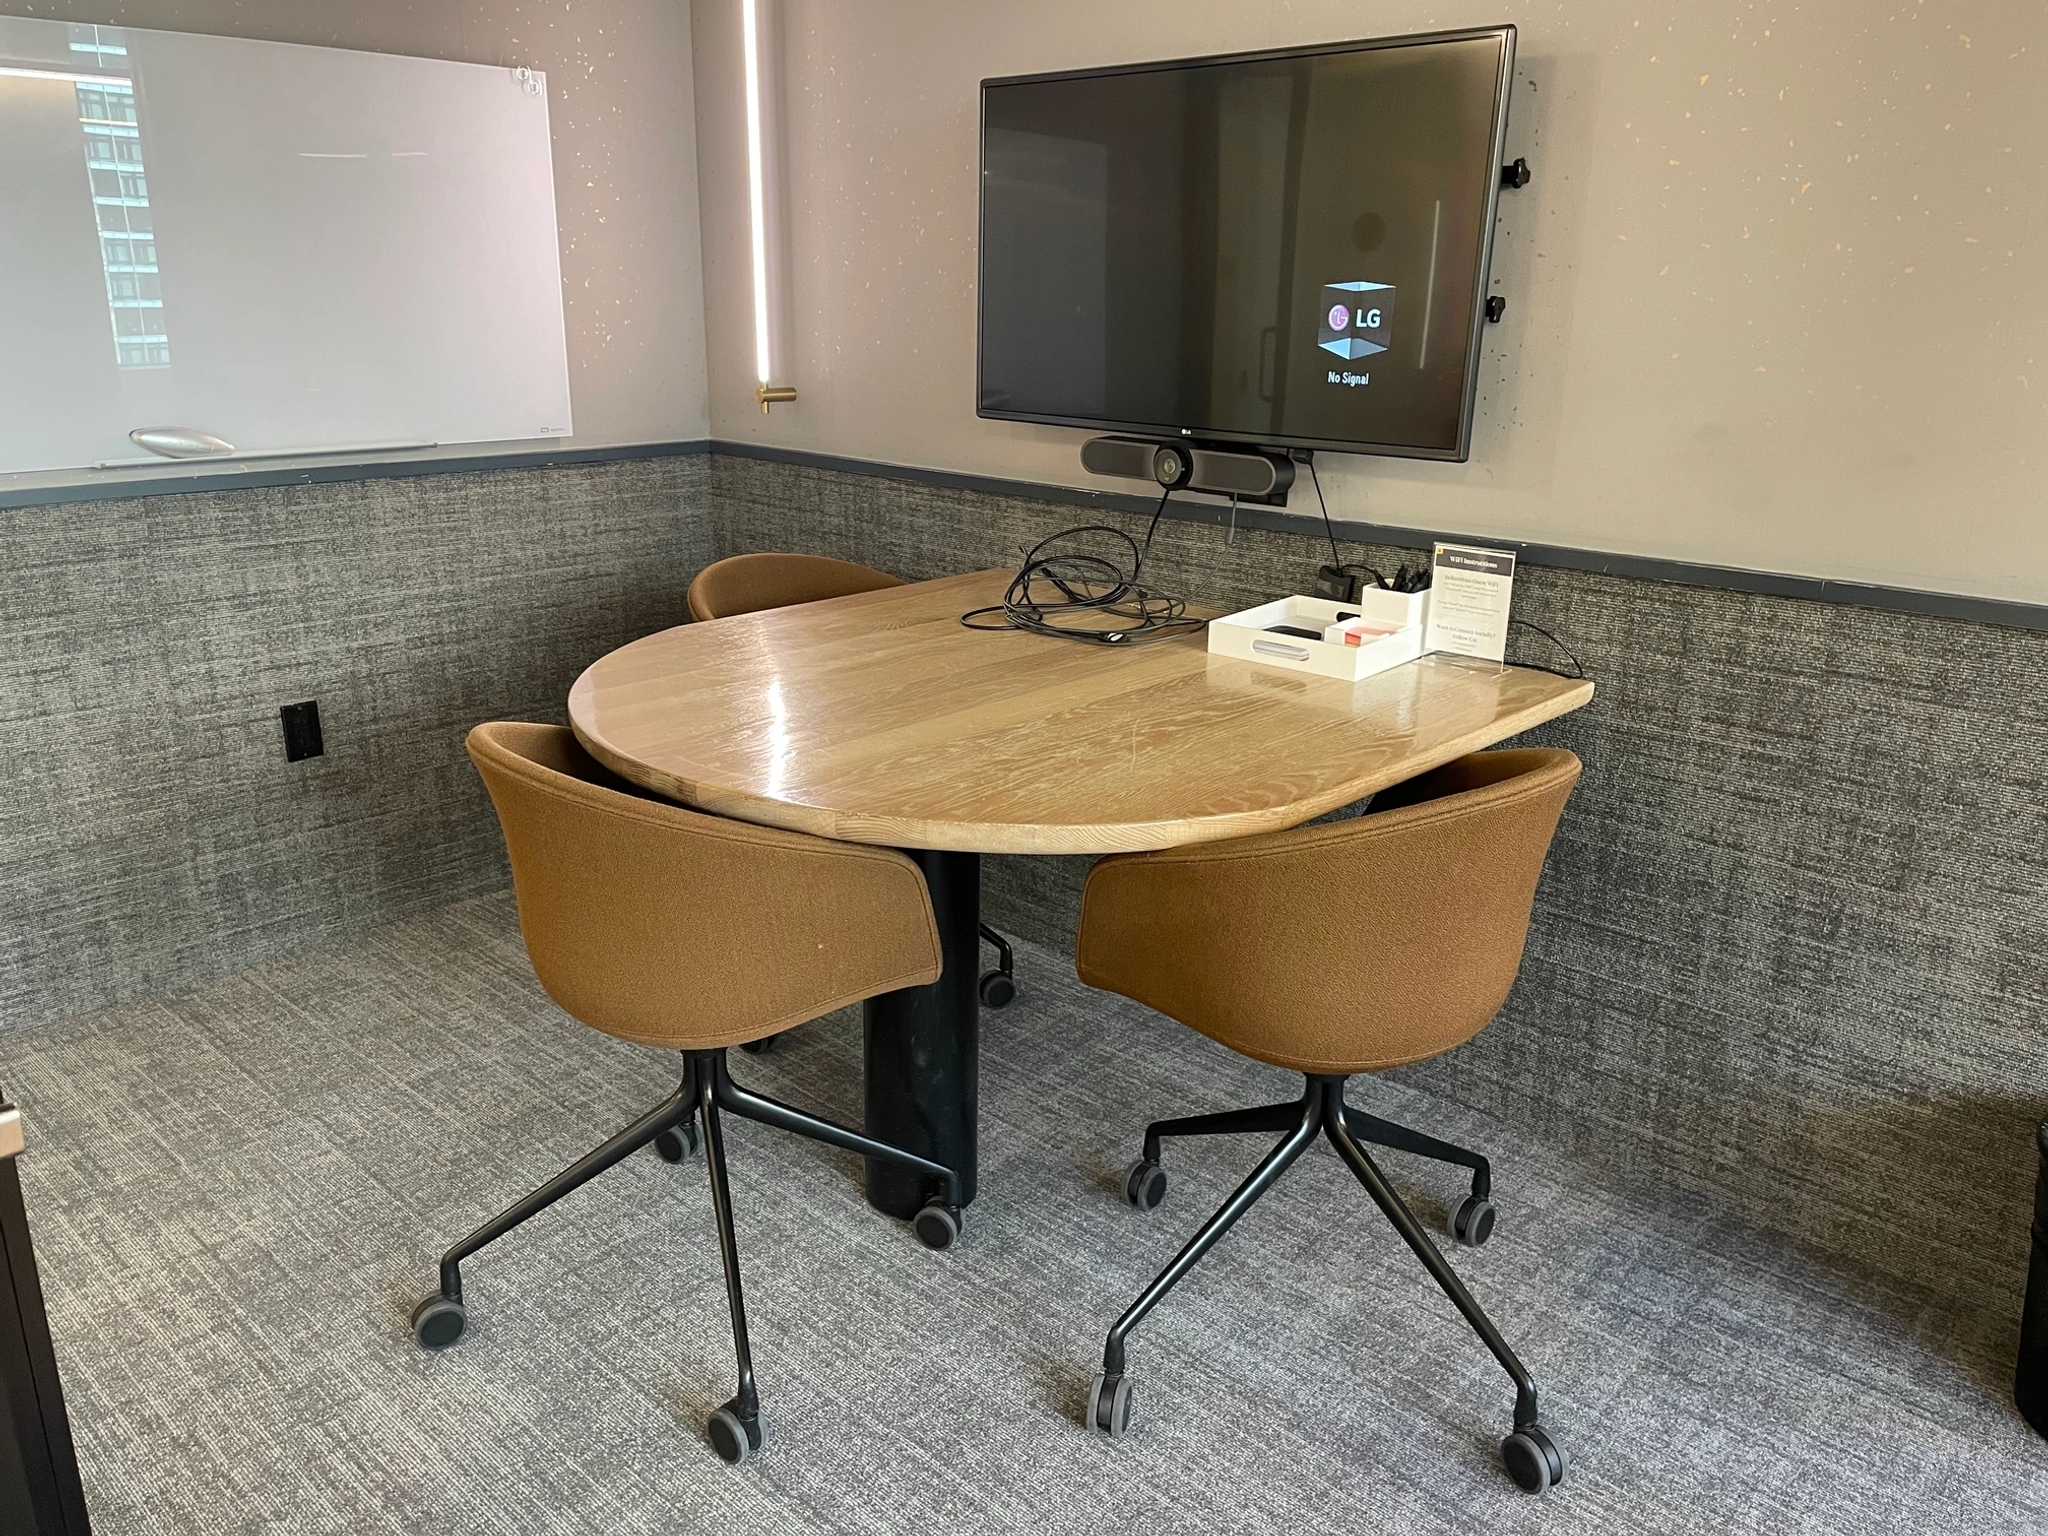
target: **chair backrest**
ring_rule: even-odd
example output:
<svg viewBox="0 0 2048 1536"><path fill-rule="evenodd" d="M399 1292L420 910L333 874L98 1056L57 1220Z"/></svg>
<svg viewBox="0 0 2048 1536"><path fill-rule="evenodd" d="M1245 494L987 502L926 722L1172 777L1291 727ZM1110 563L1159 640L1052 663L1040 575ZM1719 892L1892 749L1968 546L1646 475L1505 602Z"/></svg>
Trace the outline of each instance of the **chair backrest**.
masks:
<svg viewBox="0 0 2048 1536"><path fill-rule="evenodd" d="M1518 971L1538 879L1560 815L1581 771L1577 757L1558 749L1519 749L1471 755L1382 794L1367 815L1260 836L1101 860L1086 881L1076 965L1086 983L1132 997L1247 1055L1292 1070L1340 1075L1389 1067L1435 1055L1470 1038L1498 1012Z"/></svg>
<svg viewBox="0 0 2048 1536"><path fill-rule="evenodd" d="M688 588L687 599L692 619L702 621L894 587L904 583L898 578L860 564L827 557L792 553L757 553L734 556L716 562L702 570Z"/></svg>
<svg viewBox="0 0 2048 1536"><path fill-rule="evenodd" d="M927 887L916 865L899 853L728 820L645 796L597 764L565 727L496 721L472 729L467 745L493 800L505 835L526 948L543 986L572 1015L607 1034L666 1049L707 1049L753 1040L881 992L931 982L941 973L941 951Z"/></svg>

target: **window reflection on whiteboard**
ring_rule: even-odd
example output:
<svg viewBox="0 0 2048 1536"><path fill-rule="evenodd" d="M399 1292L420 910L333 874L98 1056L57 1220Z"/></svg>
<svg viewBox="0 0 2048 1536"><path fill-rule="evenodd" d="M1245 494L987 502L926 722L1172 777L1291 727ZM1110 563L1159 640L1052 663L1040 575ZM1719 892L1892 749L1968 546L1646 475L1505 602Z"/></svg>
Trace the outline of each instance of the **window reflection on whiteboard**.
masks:
<svg viewBox="0 0 2048 1536"><path fill-rule="evenodd" d="M71 24L69 49L103 79L75 84L117 364L124 368L168 366L171 358L147 187L139 114L132 81L125 78L128 53L120 28Z"/></svg>

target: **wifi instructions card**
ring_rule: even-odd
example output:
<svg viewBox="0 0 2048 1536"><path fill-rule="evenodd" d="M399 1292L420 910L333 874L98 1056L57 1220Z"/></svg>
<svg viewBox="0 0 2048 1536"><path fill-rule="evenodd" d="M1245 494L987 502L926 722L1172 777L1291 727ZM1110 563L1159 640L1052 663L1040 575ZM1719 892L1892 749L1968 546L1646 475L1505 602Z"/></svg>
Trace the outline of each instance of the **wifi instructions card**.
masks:
<svg viewBox="0 0 2048 1536"><path fill-rule="evenodd" d="M1516 555L1509 551L1439 543L1435 545L1429 607L1423 644L1424 652L1447 652L1503 662L1509 622Z"/></svg>

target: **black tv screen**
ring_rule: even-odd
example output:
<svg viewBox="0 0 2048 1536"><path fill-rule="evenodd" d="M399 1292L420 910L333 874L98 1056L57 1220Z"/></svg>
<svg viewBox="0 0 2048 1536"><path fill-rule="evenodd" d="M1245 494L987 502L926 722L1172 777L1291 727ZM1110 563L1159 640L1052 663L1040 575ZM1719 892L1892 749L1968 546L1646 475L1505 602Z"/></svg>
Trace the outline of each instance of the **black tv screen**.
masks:
<svg viewBox="0 0 2048 1536"><path fill-rule="evenodd" d="M1467 456L1515 37L1511 25L1486 30L983 82L978 407L981 416L1203 439L1460 460Z"/></svg>

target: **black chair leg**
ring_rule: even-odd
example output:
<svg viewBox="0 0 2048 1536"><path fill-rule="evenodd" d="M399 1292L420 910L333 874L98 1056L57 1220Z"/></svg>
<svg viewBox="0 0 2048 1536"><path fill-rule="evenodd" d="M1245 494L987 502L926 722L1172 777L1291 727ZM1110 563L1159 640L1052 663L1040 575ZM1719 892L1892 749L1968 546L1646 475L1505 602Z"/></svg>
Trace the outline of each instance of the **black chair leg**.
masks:
<svg viewBox="0 0 2048 1536"><path fill-rule="evenodd" d="M866 1157L889 1161L925 1173L937 1188L913 1219L913 1228L923 1244L936 1250L950 1247L959 1235L961 1215L957 1199L958 1185L953 1169L738 1086L730 1078L723 1055L705 1058L699 1071L711 1084L717 1105L733 1114Z"/></svg>
<svg viewBox="0 0 2048 1536"><path fill-rule="evenodd" d="M1347 1116L1340 1113L1325 1118L1325 1133L1381 1211L1509 1375L1516 1388L1515 1426L1522 1431L1538 1422L1538 1399L1534 1381L1482 1308L1471 1295L1413 1215L1348 1129ZM1342 1086L1339 1082L1331 1091L1340 1112Z"/></svg>
<svg viewBox="0 0 2048 1536"><path fill-rule="evenodd" d="M463 1330L460 1263L686 1120L695 1112L699 1076L692 1064L677 1092L448 1250L440 1260L440 1290L415 1311L414 1324L421 1343L435 1349L454 1343ZM432 1326L422 1326L428 1313L433 1313Z"/></svg>
<svg viewBox="0 0 2048 1536"><path fill-rule="evenodd" d="M1130 1390L1125 1374L1125 1344L1129 1335L1143 1318L1202 1258L1306 1150L1321 1127L1323 1100L1313 1095L1292 1107L1297 1123L1133 1303L1107 1333L1101 1375L1097 1378L1088 1409L1091 1426L1111 1435L1121 1435L1128 1422Z"/></svg>
<svg viewBox="0 0 2048 1536"><path fill-rule="evenodd" d="M918 1213L914 1226L921 1241L931 1248L949 1247L959 1233L958 1210L950 1203L958 1184L953 1170L739 1087L731 1080L724 1051L694 1053L688 1058L702 1128L727 1290L739 1386L734 1396L708 1416L707 1435L718 1454L729 1463L743 1463L761 1448L765 1438L747 1331L738 1252L722 1138L720 1110L864 1155L892 1160L924 1171L937 1180L943 1195Z"/></svg>
<svg viewBox="0 0 2048 1536"><path fill-rule="evenodd" d="M1272 1105L1155 1122L1147 1126L1144 1142L1144 1158L1155 1163L1161 1158L1161 1138L1284 1131L1292 1129L1303 1117L1308 1101L1304 1099Z"/></svg>
<svg viewBox="0 0 2048 1536"><path fill-rule="evenodd" d="M1343 1109L1344 1126L1354 1140L1386 1147L1473 1170L1472 1193L1481 1198L1490 1195L1490 1163L1483 1155L1345 1105Z"/></svg>
<svg viewBox="0 0 2048 1536"><path fill-rule="evenodd" d="M728 1299L738 1378L737 1393L708 1417L706 1433L716 1452L729 1463L742 1463L761 1447L764 1437L745 1318L742 1282L718 1109L715 1073L703 1070L707 1058L694 1057L692 1063L697 1086L697 1103L706 1145L706 1160Z"/></svg>
<svg viewBox="0 0 2048 1536"><path fill-rule="evenodd" d="M986 924L978 924L978 938L997 949L998 961L996 969L983 973L978 980L977 989L982 1004L992 1009L1000 1009L1009 1005L1016 995L1013 952L1009 944L999 932Z"/></svg>

